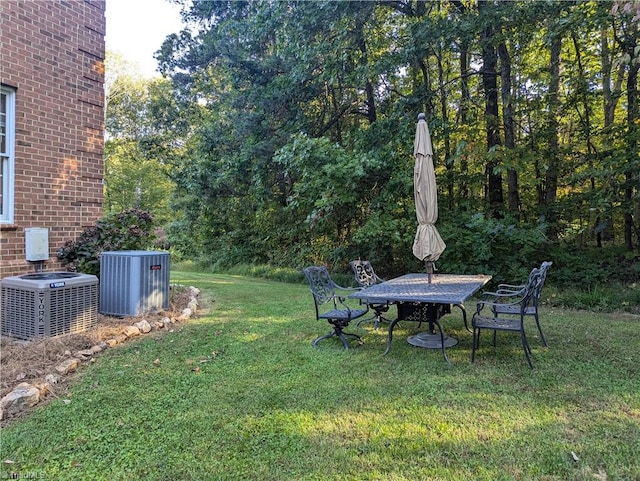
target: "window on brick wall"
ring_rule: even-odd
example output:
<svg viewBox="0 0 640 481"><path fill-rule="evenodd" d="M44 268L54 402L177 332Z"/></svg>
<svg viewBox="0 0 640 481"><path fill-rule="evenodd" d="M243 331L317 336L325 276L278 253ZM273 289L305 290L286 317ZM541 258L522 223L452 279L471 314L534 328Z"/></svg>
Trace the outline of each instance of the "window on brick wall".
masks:
<svg viewBox="0 0 640 481"><path fill-rule="evenodd" d="M0 86L0 223L13 223L14 174L14 154L15 132L15 90L4 86Z"/></svg>

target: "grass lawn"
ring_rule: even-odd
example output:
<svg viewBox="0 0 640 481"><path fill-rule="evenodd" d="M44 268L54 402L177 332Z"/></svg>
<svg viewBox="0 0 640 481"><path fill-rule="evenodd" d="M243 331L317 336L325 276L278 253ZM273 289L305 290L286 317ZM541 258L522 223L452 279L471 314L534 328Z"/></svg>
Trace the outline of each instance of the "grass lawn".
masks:
<svg viewBox="0 0 640 481"><path fill-rule="evenodd" d="M383 357L386 340L385 329L374 331L369 323L355 330L364 336L365 344L345 351L337 338L322 342L316 350L309 343L330 327L315 320L309 287L235 276L172 272L172 281L199 287L210 311L171 332L153 334L102 353L95 364L85 366L68 399L56 399L1 430L1 477L59 480L492 480L640 480L640 319L627 315L565 311L542 307L542 322L550 347L545 349L530 327L535 369L529 370L517 335L499 333L497 350L490 343L491 334L485 334L474 365L470 364L471 338L457 309L442 320L446 330L461 342L447 352L453 364L447 366L440 352L407 345L406 335L417 332L414 322L396 328L391 352Z"/></svg>

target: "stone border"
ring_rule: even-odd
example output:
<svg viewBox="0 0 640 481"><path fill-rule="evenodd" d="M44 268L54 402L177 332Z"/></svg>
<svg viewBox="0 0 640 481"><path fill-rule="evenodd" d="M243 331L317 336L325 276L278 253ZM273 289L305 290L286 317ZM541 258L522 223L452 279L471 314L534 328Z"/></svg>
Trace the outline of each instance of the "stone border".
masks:
<svg viewBox="0 0 640 481"><path fill-rule="evenodd" d="M197 299L200 293L198 288L192 286L185 288L189 293L189 301L187 307L182 310L179 316L174 318L166 317L161 320L150 323L145 319L125 327L121 334L95 345L89 349L82 350L73 354L66 350L65 355L69 357L55 367L55 372L46 375L43 382L33 384L22 382L0 400L0 420L4 420L17 415L33 407L42 401L50 394L55 395L53 385L60 383L64 377L76 371L83 362L95 362L94 356L103 351L121 344L134 337L156 330L164 329L169 330L175 324L189 320L196 313L199 304Z"/></svg>

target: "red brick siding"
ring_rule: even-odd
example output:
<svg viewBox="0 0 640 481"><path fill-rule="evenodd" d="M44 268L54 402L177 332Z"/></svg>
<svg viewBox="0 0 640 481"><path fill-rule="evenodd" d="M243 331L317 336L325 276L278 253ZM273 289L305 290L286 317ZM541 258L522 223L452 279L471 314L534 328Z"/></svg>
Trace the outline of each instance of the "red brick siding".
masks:
<svg viewBox="0 0 640 481"><path fill-rule="evenodd" d="M103 187L104 108L105 0L0 0L0 83L16 88L16 123L14 225L0 225L0 278L32 271L33 267L25 259L25 227L45 227L49 229L50 260L46 262L46 270L56 270L61 268L56 259L56 251L67 240L76 238L84 227L92 225L102 215Z"/></svg>

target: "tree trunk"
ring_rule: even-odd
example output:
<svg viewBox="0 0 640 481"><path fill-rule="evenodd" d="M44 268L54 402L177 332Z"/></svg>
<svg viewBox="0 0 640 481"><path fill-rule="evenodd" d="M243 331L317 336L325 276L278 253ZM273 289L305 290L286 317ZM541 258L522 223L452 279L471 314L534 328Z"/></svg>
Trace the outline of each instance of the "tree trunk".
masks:
<svg viewBox="0 0 640 481"><path fill-rule="evenodd" d="M469 42L462 33L460 40L460 52L459 61L461 97L457 120L460 125L465 126L468 124L468 115L471 99L469 86L470 66ZM467 183L468 165L468 161L466 155L460 156L460 180L458 181L459 199L466 200L469 196L469 188ZM453 0L452 2L461 17L467 12L467 5L463 2L459 0Z"/></svg>
<svg viewBox="0 0 640 481"><path fill-rule="evenodd" d="M515 149L515 141L514 112L512 101L511 61L505 42L501 42L498 47L498 53L500 58L501 72L501 93L503 112L503 123L506 149ZM508 208L511 214L518 218L520 205L518 183L518 176L515 169L509 167L507 174Z"/></svg>
<svg viewBox="0 0 640 481"><path fill-rule="evenodd" d="M613 127L615 111L621 92L622 79L624 76L624 66L621 64L616 81L612 88L612 61L607 30L603 28L600 32L602 82L603 102L604 124L604 130L607 131ZM602 233L600 229L597 229L596 236L596 242L598 247L602 247ZM603 136L604 149L611 149L610 136ZM600 216L597 216L594 222L594 226L599 226L601 222ZM591 188L595 190L595 179L591 178ZM612 230L614 222L610 222Z"/></svg>
<svg viewBox="0 0 640 481"><path fill-rule="evenodd" d="M369 14L365 11L364 15L356 15L355 22L355 41L360 52L360 65L364 72L369 72L368 60L367 47L363 29L364 24L366 20L362 18ZM366 95L366 116L370 124L376 123L377 118L374 88L369 73L366 77L365 91Z"/></svg>
<svg viewBox="0 0 640 481"><path fill-rule="evenodd" d="M640 177L637 166L638 162L638 130L637 121L640 119L638 101L638 71L640 67L637 62L629 65L629 72L627 82L627 121L628 125L627 144L628 153L627 158L628 165L625 171L624 208L624 230L625 246L628 251L632 251L634 247L633 242L634 218L633 220L634 207L634 193L637 189L638 184ZM638 43L633 41L629 46L628 51L632 58ZM637 230L636 235L638 244L640 248L640 234ZM640 202L636 200L636 204Z"/></svg>
<svg viewBox="0 0 640 481"><path fill-rule="evenodd" d="M483 67L482 72L482 81L485 99L485 113L487 148L489 152L501 145L499 133L498 91L497 84L497 57L496 50L493 44L495 30L490 24L484 28L481 38ZM488 181L487 195L491 217L498 218L502 216L503 200L502 177L496 169L500 162L489 154L490 160L487 161L485 170ZM479 7L486 5L484 1L479 3Z"/></svg>
<svg viewBox="0 0 640 481"><path fill-rule="evenodd" d="M459 114L460 124L467 125L468 121L468 115L469 105L471 101L469 86L468 82L469 76L469 47L466 40L462 40L460 48L460 57L461 91L461 102ZM468 162L466 156L462 155L460 163L461 181L459 187L459 194L461 199L468 199L469 195L469 190L466 179L468 172Z"/></svg>
<svg viewBox="0 0 640 481"><path fill-rule="evenodd" d="M596 149L591 140L591 105L588 94L589 87L585 83L586 75L582 59L582 51L579 39L575 32L572 32L571 36L575 51L576 61L578 67L580 87L576 90L580 93L584 111L581 117L582 129L586 137L586 147L588 155L588 163L590 170L595 171L593 159L596 153ZM596 235L597 246L602 248L602 243L603 237L613 239L614 235L613 228L613 220L611 214L607 214L603 223L599 215L595 217L594 228ZM596 189L596 178L592 175L590 180L592 192ZM604 97L608 94L603 93ZM605 110L605 118L607 114Z"/></svg>
<svg viewBox="0 0 640 481"><path fill-rule="evenodd" d="M558 119L560 104L559 95L561 47L562 39L560 36L556 36L552 39L550 61L549 104L549 152L548 167L545 177L544 204L541 209L545 213L548 228L547 233L550 239L556 240L558 236L558 219L556 207L559 167L559 148L558 129L559 131Z"/></svg>
<svg viewBox="0 0 640 481"><path fill-rule="evenodd" d="M450 136L448 124L448 110L447 105L448 101L447 90L445 84L444 67L443 69L442 59L443 51L439 50L436 55L437 59L438 73L438 85L440 101L440 109L442 118L442 122L444 126L443 132L444 140L444 155L445 165L447 172L447 178L446 178L448 198L448 205L451 210L454 206L454 175L453 164L449 160L451 156Z"/></svg>

